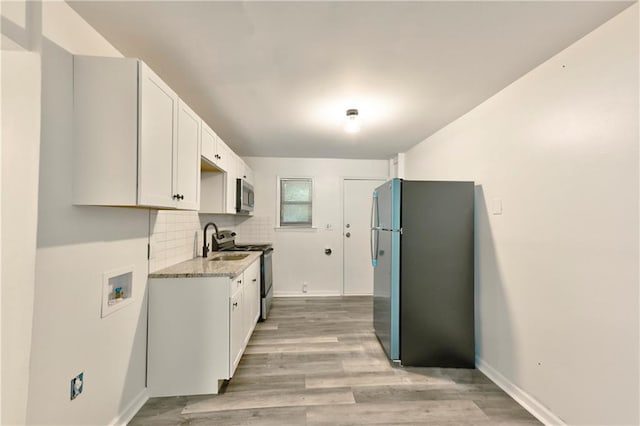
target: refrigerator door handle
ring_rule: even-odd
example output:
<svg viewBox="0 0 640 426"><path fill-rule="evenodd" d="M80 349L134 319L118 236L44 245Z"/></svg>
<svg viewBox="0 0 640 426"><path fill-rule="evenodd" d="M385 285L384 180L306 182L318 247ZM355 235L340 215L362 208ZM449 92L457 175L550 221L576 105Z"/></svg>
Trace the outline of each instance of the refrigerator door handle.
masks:
<svg viewBox="0 0 640 426"><path fill-rule="evenodd" d="M376 191L374 191L372 199L371 214L371 223L370 244L371 258L373 267L377 266L378 239L378 195Z"/></svg>

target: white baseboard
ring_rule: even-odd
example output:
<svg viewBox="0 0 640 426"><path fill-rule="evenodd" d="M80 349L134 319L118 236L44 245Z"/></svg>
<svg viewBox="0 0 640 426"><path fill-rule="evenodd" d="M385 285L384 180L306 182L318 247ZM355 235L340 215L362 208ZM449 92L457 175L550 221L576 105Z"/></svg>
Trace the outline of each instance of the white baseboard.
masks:
<svg viewBox="0 0 640 426"><path fill-rule="evenodd" d="M129 405L126 409L115 418L110 424L112 426L126 426L132 419L135 415L149 399L149 393L146 387Z"/></svg>
<svg viewBox="0 0 640 426"><path fill-rule="evenodd" d="M274 297L327 297L340 296L343 295L339 292L310 292L306 293L294 292L274 292Z"/></svg>
<svg viewBox="0 0 640 426"><path fill-rule="evenodd" d="M546 425L561 426L566 426L566 424L546 407L522 389L520 388L483 360L476 356L476 367L490 379L540 421Z"/></svg>

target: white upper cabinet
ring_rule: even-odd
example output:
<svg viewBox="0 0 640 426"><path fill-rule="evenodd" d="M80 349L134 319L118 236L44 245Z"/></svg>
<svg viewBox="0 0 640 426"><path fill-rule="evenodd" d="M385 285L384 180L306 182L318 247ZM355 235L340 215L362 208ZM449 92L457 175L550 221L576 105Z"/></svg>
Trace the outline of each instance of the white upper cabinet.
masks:
<svg viewBox="0 0 640 426"><path fill-rule="evenodd" d="M203 121L201 124L201 154L203 158L212 164L216 164L217 158L217 136L213 130Z"/></svg>
<svg viewBox="0 0 640 426"><path fill-rule="evenodd" d="M178 207L184 209L190 209L195 210L199 209L200 187L200 137L201 121L200 117L187 106L183 101L179 101L178 124L178 134L175 164L173 181L175 184L173 196L178 200Z"/></svg>
<svg viewBox="0 0 640 426"><path fill-rule="evenodd" d="M229 150L231 157L228 163L228 172L225 181L225 213L230 214L236 214L236 204L237 178L238 176L236 164L236 159L238 158L233 151Z"/></svg>
<svg viewBox="0 0 640 426"><path fill-rule="evenodd" d="M233 157L233 153L228 147L207 124L203 120L202 125L202 157L218 169L224 172L228 172L230 168L230 164Z"/></svg>
<svg viewBox="0 0 640 426"><path fill-rule="evenodd" d="M226 154L221 151L220 158L227 160L221 163L224 167L224 172L221 172L222 166L216 164L216 168L203 167L201 175L201 185L200 190L201 196L200 209L200 213L215 214L236 214L236 155L225 145L218 145L226 148Z"/></svg>
<svg viewBox="0 0 640 426"><path fill-rule="evenodd" d="M228 147L224 141L218 137L217 140L217 159L216 163L221 169L225 171L229 171L232 167L234 160L234 154L232 150Z"/></svg>
<svg viewBox="0 0 640 426"><path fill-rule="evenodd" d="M178 96L156 75L146 66L140 62L139 113L138 170L138 204L148 206L171 207L175 206L177 198L174 189L174 166L176 159L176 153L173 148L177 140Z"/></svg>
<svg viewBox="0 0 640 426"><path fill-rule="evenodd" d="M200 162L199 127L195 127L189 122L191 111L180 107L178 96L150 69L141 61L135 59L74 56L74 106L73 195L74 204L87 205L135 206L167 208L197 209ZM184 125L179 127L179 114Z"/></svg>
<svg viewBox="0 0 640 426"><path fill-rule="evenodd" d="M237 172L238 178L241 178L247 181L252 185L254 185L254 174L252 169L239 157L237 159Z"/></svg>

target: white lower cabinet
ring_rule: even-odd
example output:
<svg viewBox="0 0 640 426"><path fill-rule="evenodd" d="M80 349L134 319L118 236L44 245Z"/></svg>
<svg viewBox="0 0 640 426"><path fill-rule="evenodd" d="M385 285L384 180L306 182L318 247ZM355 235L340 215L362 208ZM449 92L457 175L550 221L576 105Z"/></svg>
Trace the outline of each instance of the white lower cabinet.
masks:
<svg viewBox="0 0 640 426"><path fill-rule="evenodd" d="M245 307L243 298L244 294L243 289L239 289L230 299L230 318L231 316L230 325L230 364L229 368L230 372L230 376L232 376L241 358L243 352L245 335L245 314L244 316Z"/></svg>
<svg viewBox="0 0 640 426"><path fill-rule="evenodd" d="M252 330L251 327L258 321L260 314L260 262L255 262L244 272L244 279L245 297L244 301L245 307L244 311L245 315L244 319L246 324L245 329L245 338L247 342L251 335Z"/></svg>
<svg viewBox="0 0 640 426"><path fill-rule="evenodd" d="M232 377L255 327L259 314L259 258L242 273L233 278L225 277L151 278L149 282L148 345L147 386L151 397L206 394L216 394L223 381Z"/></svg>

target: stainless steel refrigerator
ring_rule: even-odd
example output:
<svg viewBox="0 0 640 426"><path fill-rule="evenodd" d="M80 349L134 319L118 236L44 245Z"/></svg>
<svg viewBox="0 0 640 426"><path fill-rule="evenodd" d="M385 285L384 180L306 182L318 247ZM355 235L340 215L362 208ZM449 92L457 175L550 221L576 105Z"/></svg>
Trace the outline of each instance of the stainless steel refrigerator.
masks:
<svg viewBox="0 0 640 426"><path fill-rule="evenodd" d="M407 366L474 368L475 364L474 323L474 182L412 181L392 179L376 189L373 194L371 217L371 253L374 270L374 328L377 336L390 359Z"/></svg>

